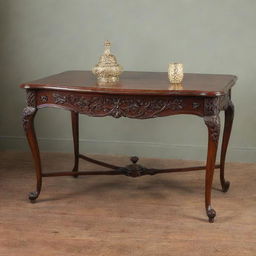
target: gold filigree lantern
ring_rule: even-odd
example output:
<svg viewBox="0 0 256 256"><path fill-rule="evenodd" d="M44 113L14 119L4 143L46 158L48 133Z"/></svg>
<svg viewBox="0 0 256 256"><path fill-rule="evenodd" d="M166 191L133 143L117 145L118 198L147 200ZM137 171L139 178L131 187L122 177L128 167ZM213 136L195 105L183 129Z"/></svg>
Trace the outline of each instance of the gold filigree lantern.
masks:
<svg viewBox="0 0 256 256"><path fill-rule="evenodd" d="M123 68L118 64L116 58L110 51L111 44L109 41L105 41L104 46L105 47L103 55L100 58L98 64L92 69L93 75L94 73L97 77L98 83L99 85L110 84L116 84L119 80L119 75L123 72Z"/></svg>

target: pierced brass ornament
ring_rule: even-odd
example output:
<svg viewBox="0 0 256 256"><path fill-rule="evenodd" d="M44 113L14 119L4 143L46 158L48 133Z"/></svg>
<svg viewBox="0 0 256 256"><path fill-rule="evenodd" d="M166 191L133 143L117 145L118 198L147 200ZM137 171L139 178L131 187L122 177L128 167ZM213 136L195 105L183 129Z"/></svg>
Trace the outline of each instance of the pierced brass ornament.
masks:
<svg viewBox="0 0 256 256"><path fill-rule="evenodd" d="M169 87L169 90L183 90L184 88L183 89L183 84L181 83L171 83Z"/></svg>
<svg viewBox="0 0 256 256"><path fill-rule="evenodd" d="M98 64L92 69L93 75L94 73L97 77L98 83L100 85L107 85L116 84L119 80L119 75L123 72L123 68L117 62L116 58L110 51L111 44L109 41L105 41L104 46L105 47L103 55L100 58Z"/></svg>
<svg viewBox="0 0 256 256"><path fill-rule="evenodd" d="M168 71L168 75L170 82L174 84L178 84L182 82L184 76L183 71L183 64L179 63L170 63L169 66Z"/></svg>

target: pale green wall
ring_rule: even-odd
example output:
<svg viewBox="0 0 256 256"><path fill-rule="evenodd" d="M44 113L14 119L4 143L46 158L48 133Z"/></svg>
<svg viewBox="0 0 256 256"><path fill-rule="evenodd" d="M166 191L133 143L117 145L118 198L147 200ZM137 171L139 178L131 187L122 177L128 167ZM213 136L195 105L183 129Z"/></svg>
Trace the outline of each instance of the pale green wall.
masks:
<svg viewBox="0 0 256 256"><path fill-rule="evenodd" d="M239 79L233 91L233 98L236 108L235 122L227 160L238 161L256 161L256 109L255 105L256 93L256 0L131 0L127 1L117 0L0 0L1 37L0 42L1 114L0 121L1 149L28 150L19 118L24 105L25 93L17 86L23 82L67 70L88 70L97 62L102 50L104 40L109 39L113 45L113 52L126 70L147 71L166 71L169 62L177 61L184 63L186 72L214 73L226 73L238 75ZM82 151L111 154L137 154L141 156L192 159L204 159L207 134L203 121L199 117L179 116L141 121L126 119L81 117L81 145ZM41 110L37 116L36 123L42 149L46 151L71 151L71 131L68 112L57 110Z"/></svg>

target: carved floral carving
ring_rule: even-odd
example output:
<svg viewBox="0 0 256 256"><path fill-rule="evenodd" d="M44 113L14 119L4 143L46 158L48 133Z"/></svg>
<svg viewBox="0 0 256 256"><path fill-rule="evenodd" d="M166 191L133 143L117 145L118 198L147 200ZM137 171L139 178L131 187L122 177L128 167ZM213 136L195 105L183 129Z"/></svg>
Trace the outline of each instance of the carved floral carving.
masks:
<svg viewBox="0 0 256 256"><path fill-rule="evenodd" d="M103 96L99 97L94 96L92 97L88 97L72 95L65 95L57 93L53 93L54 104L69 104L79 108L83 112L89 115L94 116L112 116L115 118L125 117L136 118L151 118L156 117L162 112L168 110L177 111L183 109L183 104L182 99L176 98L171 98L154 99L138 97L134 97L130 96L124 97Z"/></svg>
<svg viewBox="0 0 256 256"><path fill-rule="evenodd" d="M219 98L217 97L211 97L209 98L205 98L204 107L205 116L206 115L217 115L219 111Z"/></svg>
<svg viewBox="0 0 256 256"><path fill-rule="evenodd" d="M194 109L198 109L200 107L200 103L196 102L193 102L192 105L193 110Z"/></svg>
<svg viewBox="0 0 256 256"><path fill-rule="evenodd" d="M149 169L140 165L136 165L138 164L134 165L130 165L126 167L122 167L118 169L117 170L124 174L126 176L132 177L134 178L139 177L145 175L152 175L157 174L157 170L151 169Z"/></svg>
<svg viewBox="0 0 256 256"><path fill-rule="evenodd" d="M36 110L36 108L28 106L29 107L24 108L22 115L23 127L26 132L28 130L29 122L30 119L35 112Z"/></svg>
<svg viewBox="0 0 256 256"><path fill-rule="evenodd" d="M229 94L225 94L225 95L217 97L205 98L204 107L204 111L205 115L209 116L212 115L217 115L221 110L225 110L229 105L230 100L230 96Z"/></svg>
<svg viewBox="0 0 256 256"><path fill-rule="evenodd" d="M27 104L27 106L36 107L36 95L35 91L31 90L27 90L26 100Z"/></svg>
<svg viewBox="0 0 256 256"><path fill-rule="evenodd" d="M46 103L48 100L48 96L44 95L42 95L41 97L40 95L40 100L42 103Z"/></svg>
<svg viewBox="0 0 256 256"><path fill-rule="evenodd" d="M152 175L157 174L157 169L149 169L145 167L138 164L137 165L137 161L140 159L138 157L134 156L135 157L131 157L132 164L128 165L124 167L121 167L116 170L120 171L123 174L127 176L133 177L134 178L139 177L145 175Z"/></svg>
<svg viewBox="0 0 256 256"><path fill-rule="evenodd" d="M220 131L220 119L219 115L215 115L213 116L205 116L204 119L205 123L207 126L209 130L210 135L214 142L217 144L219 139Z"/></svg>

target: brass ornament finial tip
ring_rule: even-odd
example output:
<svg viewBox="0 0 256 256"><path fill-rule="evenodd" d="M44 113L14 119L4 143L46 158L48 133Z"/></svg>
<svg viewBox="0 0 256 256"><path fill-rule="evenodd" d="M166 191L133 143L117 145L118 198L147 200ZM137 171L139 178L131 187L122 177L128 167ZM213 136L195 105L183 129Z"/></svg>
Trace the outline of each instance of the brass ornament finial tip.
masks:
<svg viewBox="0 0 256 256"><path fill-rule="evenodd" d="M104 52L105 55L110 55L110 49L111 45L110 41L106 40L104 43L104 49L105 47Z"/></svg>
<svg viewBox="0 0 256 256"><path fill-rule="evenodd" d="M104 46L111 46L111 45L110 41L106 40L104 43Z"/></svg>

